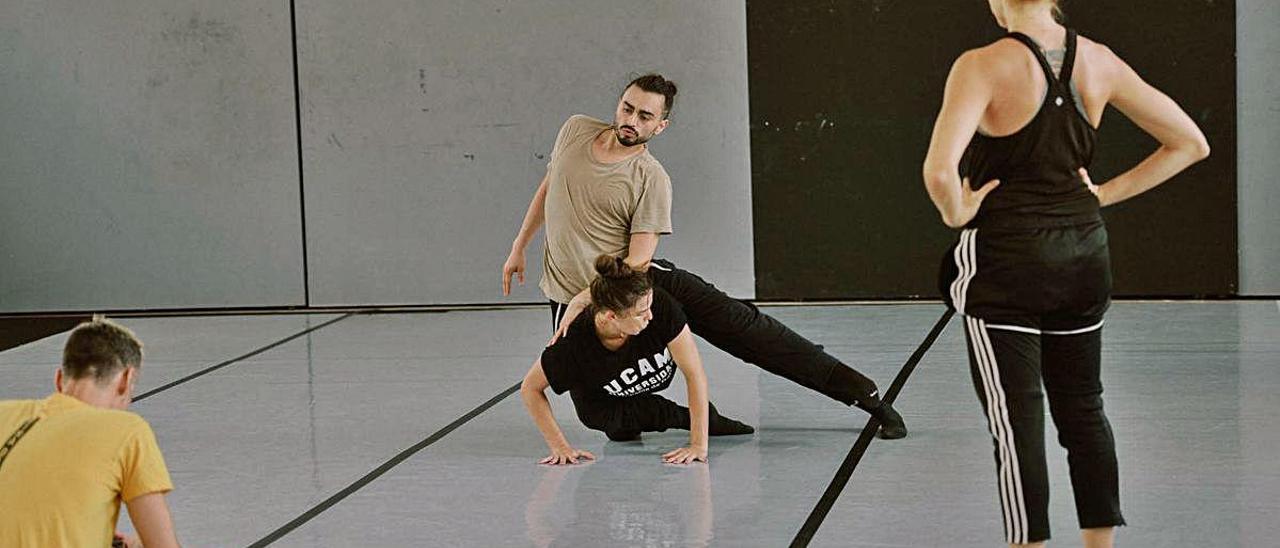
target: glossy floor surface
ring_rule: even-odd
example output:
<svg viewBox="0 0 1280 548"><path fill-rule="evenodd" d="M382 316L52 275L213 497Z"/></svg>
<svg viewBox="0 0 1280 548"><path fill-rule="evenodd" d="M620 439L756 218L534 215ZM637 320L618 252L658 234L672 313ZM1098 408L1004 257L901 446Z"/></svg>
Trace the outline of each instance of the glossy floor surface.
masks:
<svg viewBox="0 0 1280 548"><path fill-rule="evenodd" d="M783 546L792 542L866 423L866 415L736 360L700 341L713 401L722 413L759 427L756 435L712 440L709 465L663 465L659 454L687 442L686 431L647 434L638 442L612 442L578 424L568 397L552 397L554 410L571 443L598 456L593 463L564 467L539 466L546 449L516 393L476 411L519 381L546 340L550 313L543 308L423 313L276 315L123 319L147 344L139 394L158 389L133 405L154 427L177 489L168 496L180 538L188 546L246 546L265 539L279 546ZM1121 302L1113 305L1104 335L1104 396L1117 441L1124 509L1129 523L1117 536L1121 546L1271 546L1280 533L1280 365L1280 304L1273 301L1234 302ZM812 546L998 546L1002 535L991 442L968 371L960 319L952 319L905 384L897 403L912 432L904 441L873 440L813 538ZM943 312L937 304L769 307L765 309L886 387ZM65 335L57 335L0 353L0 399L46 396ZM1080 545L1064 455L1048 425L1054 544ZM685 389L679 378L663 395L684 402Z"/></svg>

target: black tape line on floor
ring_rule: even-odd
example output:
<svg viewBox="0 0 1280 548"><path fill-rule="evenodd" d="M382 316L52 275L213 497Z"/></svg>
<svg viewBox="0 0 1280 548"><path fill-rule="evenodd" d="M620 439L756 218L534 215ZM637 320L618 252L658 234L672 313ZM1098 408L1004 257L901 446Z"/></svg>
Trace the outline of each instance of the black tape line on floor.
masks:
<svg viewBox="0 0 1280 548"><path fill-rule="evenodd" d="M790 545L792 548L807 547L851 477L879 427L878 421L872 417L868 422L857 439L830 483ZM929 333L901 369L882 399L884 403L892 404L916 366L945 328L954 314L954 309L949 309L939 318Z"/></svg>
<svg viewBox="0 0 1280 548"><path fill-rule="evenodd" d="M404 450L350 485L326 499L298 517L252 544L250 548L264 547L271 544L312 519L414 455L442 438L519 390L521 383L518 382L420 442Z"/></svg>
<svg viewBox="0 0 1280 548"><path fill-rule="evenodd" d="M156 394L185 383L223 368L238 362L260 354L350 317L356 313L348 313L280 340L242 355L206 368L171 382L137 396L132 401L136 403Z"/></svg>

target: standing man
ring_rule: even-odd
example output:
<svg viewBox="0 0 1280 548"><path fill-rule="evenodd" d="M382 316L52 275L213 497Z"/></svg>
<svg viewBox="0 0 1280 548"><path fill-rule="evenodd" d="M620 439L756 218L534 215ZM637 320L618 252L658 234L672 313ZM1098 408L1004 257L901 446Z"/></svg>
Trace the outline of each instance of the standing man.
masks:
<svg viewBox="0 0 1280 548"><path fill-rule="evenodd" d="M509 294L512 275L524 283L525 249L543 223L547 227L543 277L540 284L551 303L554 338L561 336L574 317L591 304L587 289L594 274L592 263L600 253L623 257L632 268L649 271L657 287L672 295L684 308L691 331L732 355L844 403L862 408L880 420L880 437L901 439L907 432L901 417L891 406L881 403L875 383L750 304L730 297L696 275L680 269L668 261L654 259L660 235L671 233L671 182L666 172L648 150L646 142L666 130L677 89L674 83L655 73L633 79L624 89L617 106L613 124L576 114L562 126L552 151L547 172L533 198L503 269L503 294Z"/></svg>
<svg viewBox="0 0 1280 548"><path fill-rule="evenodd" d="M178 547L165 497L173 486L151 428L140 416L127 411L141 366L142 345L130 330L105 319L95 319L74 328L65 346L62 365L55 375L56 393L42 400L0 401L0 497L0 547L71 547L111 545L121 502L126 504L134 526L146 548Z"/></svg>

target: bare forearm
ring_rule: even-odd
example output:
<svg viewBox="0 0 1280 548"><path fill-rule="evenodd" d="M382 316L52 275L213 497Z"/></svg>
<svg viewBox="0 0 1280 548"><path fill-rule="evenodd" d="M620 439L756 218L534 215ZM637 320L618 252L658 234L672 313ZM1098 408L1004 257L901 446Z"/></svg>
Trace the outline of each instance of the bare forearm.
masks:
<svg viewBox="0 0 1280 548"><path fill-rule="evenodd" d="M1168 180L1183 170L1207 156L1208 150L1184 147L1178 148L1162 146L1135 167L1098 187L1098 194L1101 205L1105 207L1128 199L1143 193Z"/></svg>
<svg viewBox="0 0 1280 548"><path fill-rule="evenodd" d="M690 412L690 434L691 446L705 452L707 445L709 420L708 383L690 328L685 324L680 333L667 345L685 380L688 392L688 404Z"/></svg>
<svg viewBox="0 0 1280 548"><path fill-rule="evenodd" d="M520 251L524 250L545 221L545 201L548 182L545 176L533 197L522 223L521 227L512 245L513 250Z"/></svg>
<svg viewBox="0 0 1280 548"><path fill-rule="evenodd" d="M633 270L643 272L647 271L651 262L651 256L647 258L629 255L623 259Z"/></svg>
<svg viewBox="0 0 1280 548"><path fill-rule="evenodd" d="M143 546L159 548L175 548L179 546L170 514L163 493L153 493L137 497L126 503L130 517L141 541Z"/></svg>
<svg viewBox="0 0 1280 548"><path fill-rule="evenodd" d="M542 434L549 448L553 449L568 447L568 442L555 419L549 402L544 392L521 389L521 396L527 410Z"/></svg>
<svg viewBox="0 0 1280 548"><path fill-rule="evenodd" d="M705 376L698 375L685 380L688 386L688 398L690 414L690 445L695 448L706 449L708 445L709 413L708 391Z"/></svg>
<svg viewBox="0 0 1280 548"><path fill-rule="evenodd" d="M580 291L573 297L571 298L570 303L571 307L577 304L577 308L585 309L585 307L591 303L590 298L590 287L588 286Z"/></svg>
<svg viewBox="0 0 1280 548"><path fill-rule="evenodd" d="M660 236L655 233L634 233L630 237L627 256L623 259L632 269L639 271L647 271L652 260L656 252Z"/></svg>
<svg viewBox="0 0 1280 548"><path fill-rule="evenodd" d="M931 199L945 224L953 228L960 228L957 220L960 214L959 209L961 201L961 179L955 169L926 171L924 176L926 188Z"/></svg>

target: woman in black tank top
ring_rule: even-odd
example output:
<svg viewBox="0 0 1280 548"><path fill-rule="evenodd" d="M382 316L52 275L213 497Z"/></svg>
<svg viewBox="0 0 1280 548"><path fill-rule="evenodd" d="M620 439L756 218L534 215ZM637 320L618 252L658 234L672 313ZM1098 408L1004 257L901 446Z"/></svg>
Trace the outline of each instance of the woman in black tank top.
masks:
<svg viewBox="0 0 1280 548"><path fill-rule="evenodd" d="M961 172L972 181L1001 180L1006 188L989 196L969 226L1066 226L1098 219L1099 206L1095 196L1082 182L1077 169L1090 163L1097 140L1097 130L1090 125L1077 105L1071 84L1078 36L1067 28L1064 58L1060 70L1055 72L1038 45L1024 33L1012 32L1007 36L1022 43L1034 54L1047 85L1043 100L1031 121L1012 134L996 137L978 134L973 137L961 162Z"/></svg>
<svg viewBox="0 0 1280 548"><path fill-rule="evenodd" d="M1101 330L1111 288L1107 233L1098 209L1147 191L1209 154L1203 134L1172 100L1147 84L1109 49L1059 25L1054 0L990 0L993 16L1010 34L990 45L963 53L953 66L924 167L925 185L945 224L963 230L945 257L939 283L946 300L964 317L972 377L992 435L1006 541L1012 545L1039 545L1049 538L1047 473L1043 439L1044 393L1067 453L1079 522L1085 546L1111 546L1115 526L1125 524L1119 506L1118 469L1111 429L1103 409L1100 378ZM1158 140L1162 146L1136 167L1096 187L1088 176L1103 108L1111 104Z"/></svg>

